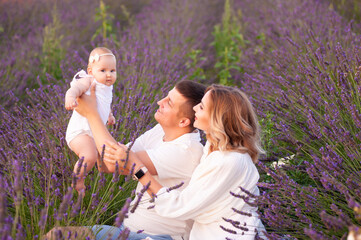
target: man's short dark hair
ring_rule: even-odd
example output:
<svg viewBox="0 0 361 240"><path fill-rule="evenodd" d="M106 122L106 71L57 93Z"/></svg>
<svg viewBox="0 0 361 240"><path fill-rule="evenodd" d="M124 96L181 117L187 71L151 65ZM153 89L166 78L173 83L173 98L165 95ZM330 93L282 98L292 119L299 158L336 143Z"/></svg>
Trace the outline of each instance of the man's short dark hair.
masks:
<svg viewBox="0 0 361 240"><path fill-rule="evenodd" d="M180 108L180 113L184 115L183 116L188 118L191 122L191 127L193 127L193 124L195 120L195 113L193 109L194 106L200 103L205 93L206 87L205 85L193 81L187 80L182 80L175 85L175 87L180 94L187 99L186 103L183 104Z"/></svg>

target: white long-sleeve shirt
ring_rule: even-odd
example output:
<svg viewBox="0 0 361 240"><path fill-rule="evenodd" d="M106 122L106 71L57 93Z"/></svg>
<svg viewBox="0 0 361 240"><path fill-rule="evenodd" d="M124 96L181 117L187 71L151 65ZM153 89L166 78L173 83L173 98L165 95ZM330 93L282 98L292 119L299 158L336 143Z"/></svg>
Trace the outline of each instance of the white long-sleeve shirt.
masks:
<svg viewBox="0 0 361 240"><path fill-rule="evenodd" d="M194 219L194 224L190 234L190 240L219 239L226 239L226 237L233 239L254 239L256 227L258 231L264 231L263 225L256 212L258 209L247 204L241 199L231 195L230 191L236 194L245 195L239 187L240 186L255 195L260 194L257 185L259 174L249 154L244 154L236 152L224 152L216 151L212 152L208 155L209 144L207 143L204 149L204 153L199 164L193 173L192 177L188 186L181 191L173 190L168 193L164 187L157 193L157 197L155 203L155 210L160 215L183 220L190 219ZM226 222L223 218L230 219L241 222L241 226L248 228L248 231L244 231L234 228L231 224ZM232 208L248 213L252 214L252 217L239 214L234 212ZM220 226L237 231L239 234L232 234L223 230Z"/></svg>

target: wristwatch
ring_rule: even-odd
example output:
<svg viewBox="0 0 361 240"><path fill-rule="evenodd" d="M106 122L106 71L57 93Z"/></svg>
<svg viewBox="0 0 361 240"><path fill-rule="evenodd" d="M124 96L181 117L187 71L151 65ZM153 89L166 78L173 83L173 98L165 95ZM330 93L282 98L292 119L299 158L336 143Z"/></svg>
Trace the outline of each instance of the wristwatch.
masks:
<svg viewBox="0 0 361 240"><path fill-rule="evenodd" d="M148 170L145 166L141 168L133 175L133 179L135 180L138 180L144 176L147 171L148 173Z"/></svg>

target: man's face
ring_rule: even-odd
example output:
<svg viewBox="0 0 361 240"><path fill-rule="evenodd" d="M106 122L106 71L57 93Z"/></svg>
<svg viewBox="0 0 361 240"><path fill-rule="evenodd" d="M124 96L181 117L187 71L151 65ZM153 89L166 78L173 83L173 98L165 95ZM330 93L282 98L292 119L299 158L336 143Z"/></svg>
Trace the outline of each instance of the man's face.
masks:
<svg viewBox="0 0 361 240"><path fill-rule="evenodd" d="M176 88L174 88L170 91L169 91L168 95L156 103L159 105L159 109L156 111L155 116L156 121L162 125L164 127L174 127L178 126L180 122L182 117L180 113L180 111L182 104L186 103L186 98L181 95Z"/></svg>

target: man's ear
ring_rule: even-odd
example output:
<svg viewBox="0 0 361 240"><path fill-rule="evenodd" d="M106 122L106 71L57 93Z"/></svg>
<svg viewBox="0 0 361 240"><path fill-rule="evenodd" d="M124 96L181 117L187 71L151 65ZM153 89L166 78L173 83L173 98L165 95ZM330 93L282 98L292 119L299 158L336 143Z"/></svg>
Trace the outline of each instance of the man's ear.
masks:
<svg viewBox="0 0 361 240"><path fill-rule="evenodd" d="M187 118L182 118L179 123L179 127L188 127L191 123L191 121Z"/></svg>

